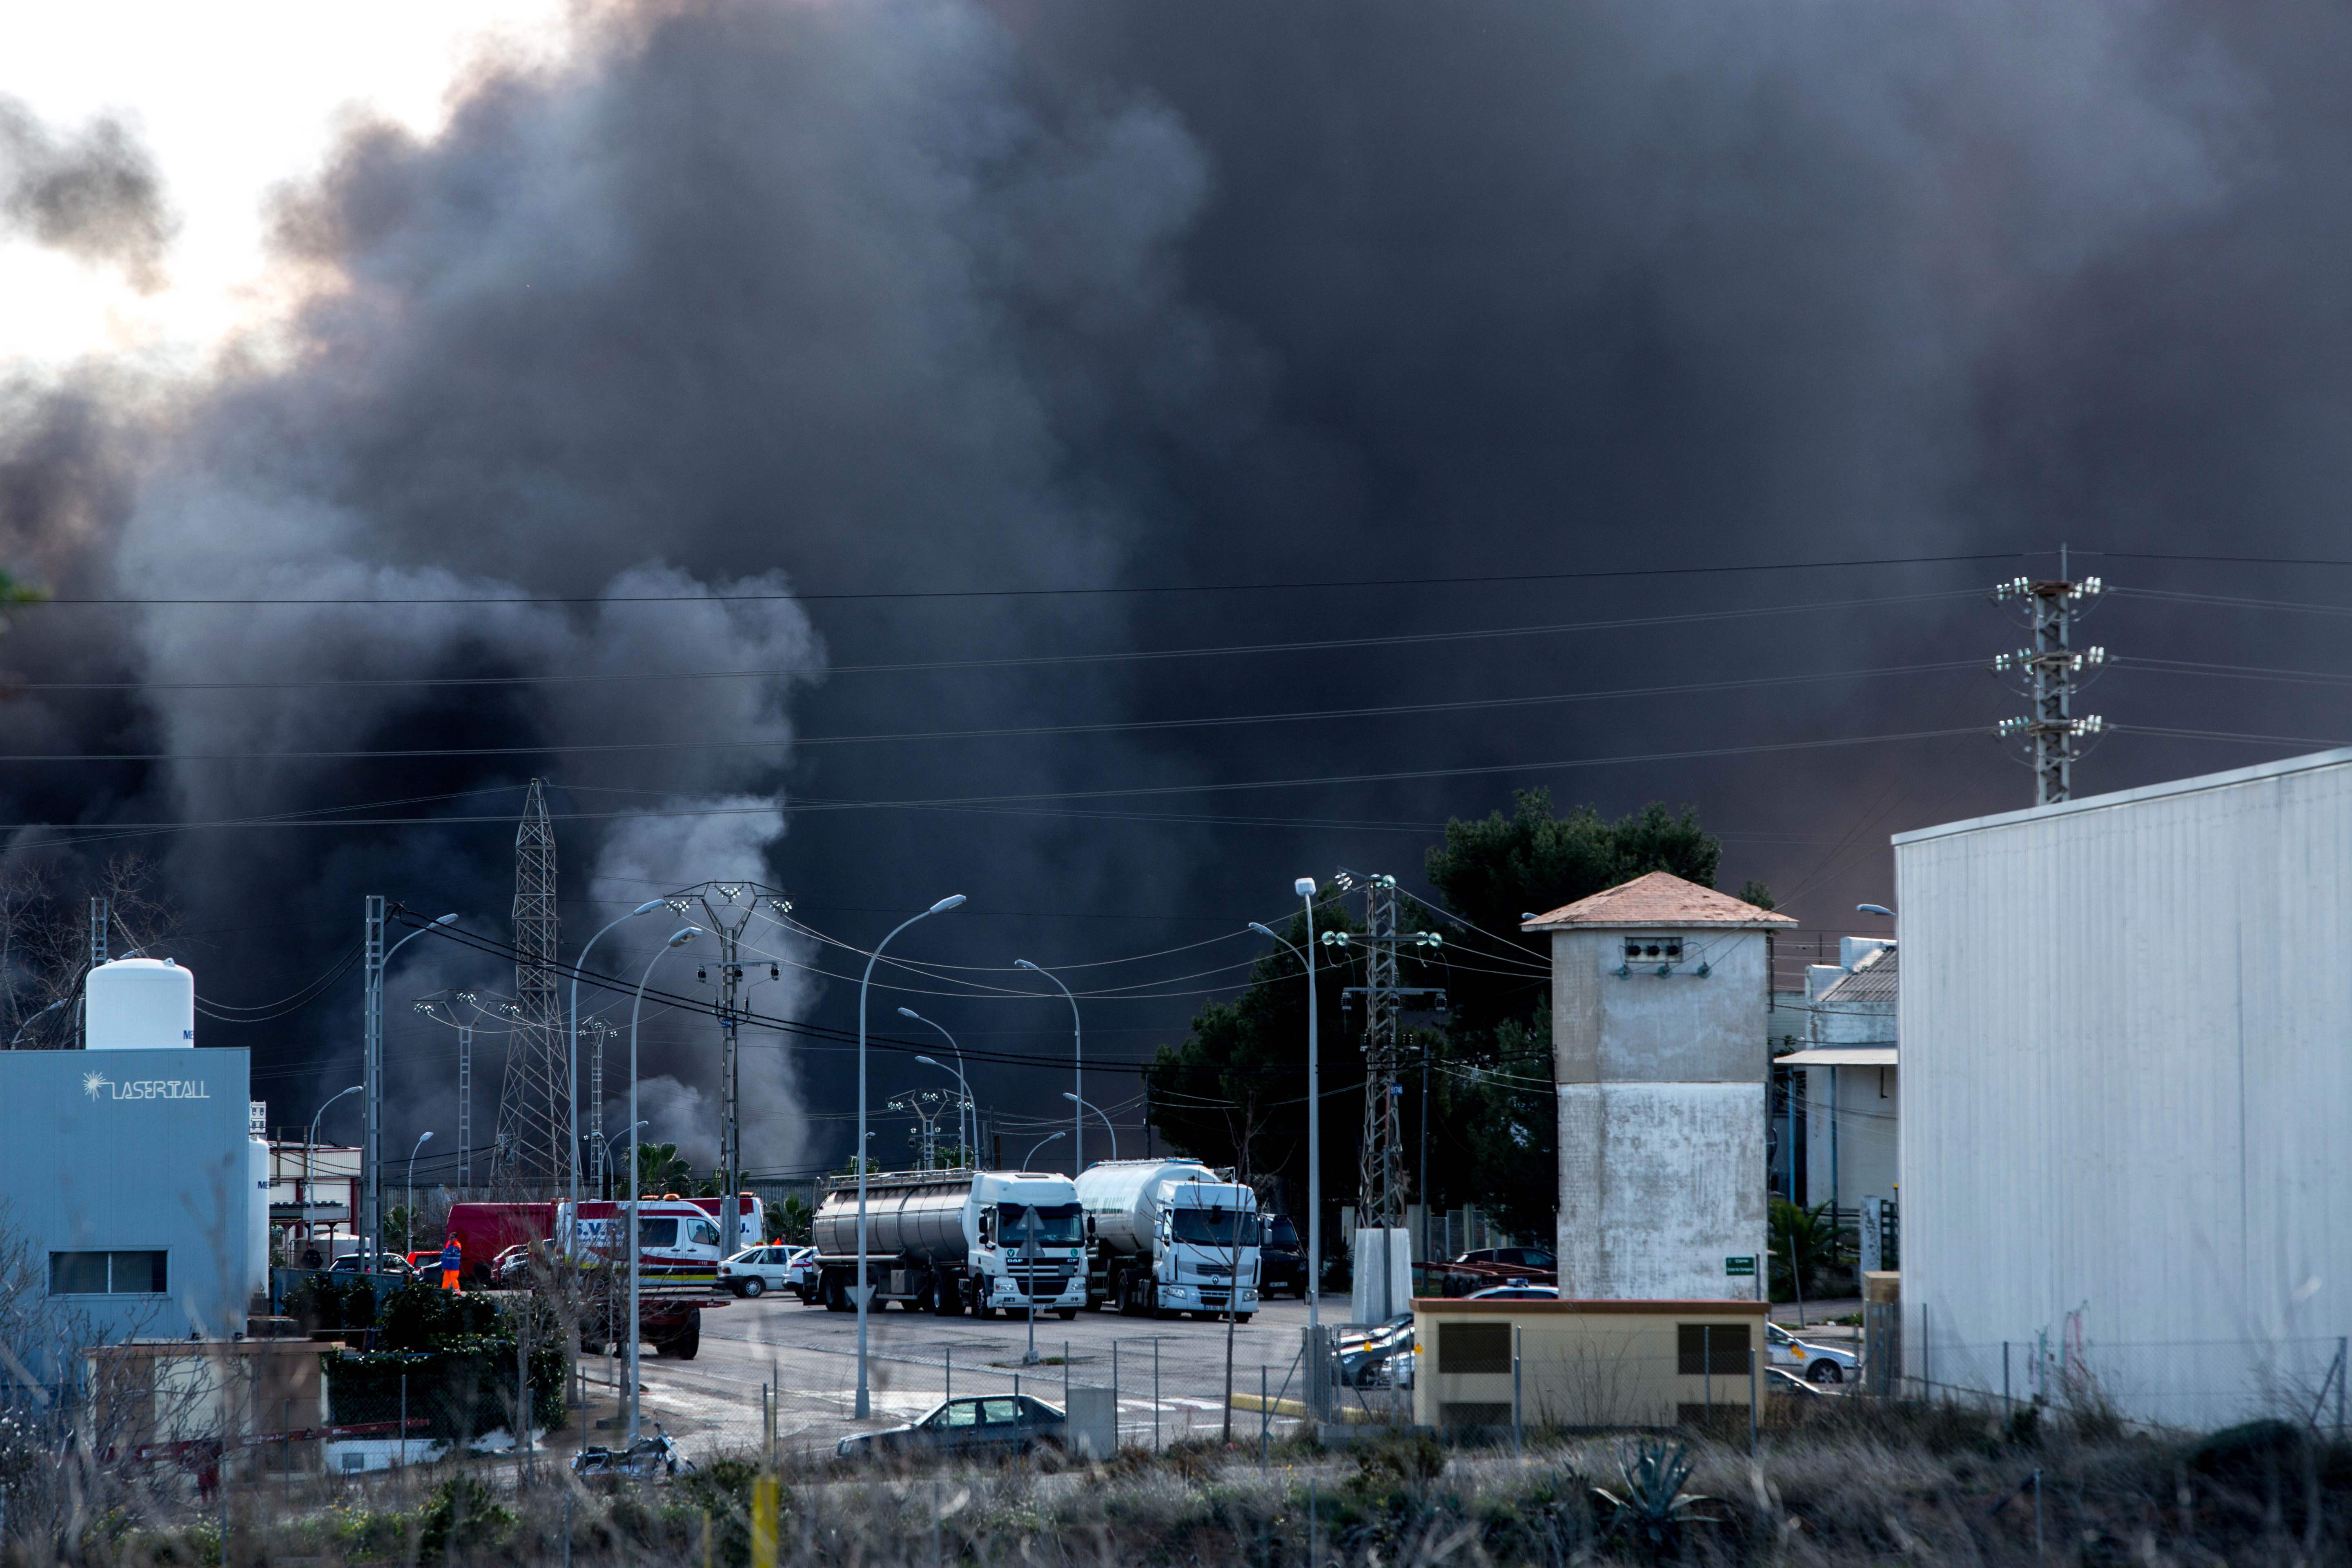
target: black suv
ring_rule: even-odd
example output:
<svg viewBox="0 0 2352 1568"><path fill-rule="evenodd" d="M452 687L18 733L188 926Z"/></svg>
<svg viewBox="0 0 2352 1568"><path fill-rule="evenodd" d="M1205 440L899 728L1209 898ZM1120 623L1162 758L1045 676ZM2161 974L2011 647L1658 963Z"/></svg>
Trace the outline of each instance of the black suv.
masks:
<svg viewBox="0 0 2352 1568"><path fill-rule="evenodd" d="M1307 1265L1304 1247L1296 1226L1286 1215L1272 1215L1265 1216L1265 1230L1261 1247L1259 1289L1261 1299L1271 1299L1278 1290L1303 1300L1307 1293Z"/></svg>

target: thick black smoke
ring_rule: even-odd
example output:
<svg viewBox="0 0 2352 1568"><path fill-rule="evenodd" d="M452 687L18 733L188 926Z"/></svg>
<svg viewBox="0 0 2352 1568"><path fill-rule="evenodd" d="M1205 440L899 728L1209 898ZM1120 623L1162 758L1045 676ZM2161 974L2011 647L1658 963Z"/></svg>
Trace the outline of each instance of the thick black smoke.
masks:
<svg viewBox="0 0 2352 1568"><path fill-rule="evenodd" d="M205 824L342 807L371 816L505 817L534 773L552 779L567 871L566 945L667 885L753 873L790 889L810 924L864 943L948 891L972 901L899 939L907 956L974 965L1085 963L1219 937L1281 911L1294 873L1415 868L1424 827L1538 782L1617 811L1664 795L1733 834L1726 877L1769 879L1819 928L1886 887L1886 831L2023 803L2027 784L1983 737L1550 772L1519 764L1985 725L2009 707L1979 671L1874 672L1990 655L2017 634L1960 591L2053 564L2054 547L2289 555L2336 552L2347 370L2342 26L2299 13L2133 5L2035 7L1107 6L624 6L588 22L572 64L483 75L436 138L365 129L279 215L285 268L310 290L284 342L194 385L124 390L97 373L18 396L0 454L14 558L70 595L410 603L50 608L7 647L34 682L122 679L122 693L32 691L0 714L16 752L158 752L163 763L15 766L12 820ZM350 944L367 890L503 933L511 828L454 819L432 827L203 829L157 837L209 993L248 1005L292 991ZM2342 718L2281 687L2119 671L2096 704L2126 723L2324 736ZM1585 634L1296 654L874 672L860 668L1672 616L1815 601L1838 609ZM2096 632L2122 653L2324 668L2327 637L2211 607L2118 599ZM848 1097L845 1057L759 1043L755 1164L842 1156ZM1233 942L1068 977L1147 994L1087 1002L1090 1059L1134 1059L1249 951ZM1110 733L810 744L815 740L1449 702L1831 673L1810 684L1509 709ZM915 1005L979 1048L1059 1054L1067 1012L1024 974L972 973L1010 997L921 978L876 1005ZM353 1001L249 1029L283 1122L348 1080ZM708 1155L713 1031L677 1013L660 1022L661 1130ZM1379 784L856 811L835 802L964 800L1481 766L1508 772ZM2097 788L2255 760L2264 751L2122 736L2084 774ZM447 1044L421 1022L396 1030L414 1131L448 1126ZM425 940L404 952L394 1002L442 984L501 982L494 963ZM1061 1075L992 1068L979 1088L1006 1121L1059 1119ZM786 968L761 1007L850 1025L856 986ZM1912 568L1693 574L1755 563L1984 553L1997 558ZM2145 587L2207 587L2207 569L2112 556L2093 568ZM2328 597L2334 580L2233 569L2225 592ZM842 951L763 936L773 955L855 978ZM1203 593L1173 585L1370 580L1403 585ZM659 935L650 917L599 951L637 967ZM398 762L288 753L475 749ZM1123 1101L1133 1080L1101 1071L1088 1098ZM877 1094L938 1076L887 1063Z"/></svg>
<svg viewBox="0 0 2352 1568"><path fill-rule="evenodd" d="M59 137L15 99L0 95L0 225L86 260L115 263L143 291L162 285L161 261L173 226L164 206L159 176L152 157L119 120L101 116L71 137Z"/></svg>

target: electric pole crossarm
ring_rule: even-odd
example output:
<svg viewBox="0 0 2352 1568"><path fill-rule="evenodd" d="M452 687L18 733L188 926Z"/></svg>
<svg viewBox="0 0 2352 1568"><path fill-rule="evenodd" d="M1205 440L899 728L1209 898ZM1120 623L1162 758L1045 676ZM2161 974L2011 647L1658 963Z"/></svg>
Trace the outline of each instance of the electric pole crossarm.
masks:
<svg viewBox="0 0 2352 1568"><path fill-rule="evenodd" d="M1994 730L2000 740L2022 742L2036 779L2035 805L2057 804L2071 798L2073 764L2083 755L2077 743L2104 732L2105 721L2100 716L2074 717L2073 700L2087 677L2105 664L2105 649L2095 647L2078 652L2071 647L2074 622L2105 592L2104 581L2096 575L2075 581L2066 574L2066 550L2062 546L2060 577L2043 581L2019 576L1994 586L1995 602L2016 602L2024 607L2032 634L2032 646L1991 660L1994 674L2018 678L2032 711L2027 716L2004 720Z"/></svg>

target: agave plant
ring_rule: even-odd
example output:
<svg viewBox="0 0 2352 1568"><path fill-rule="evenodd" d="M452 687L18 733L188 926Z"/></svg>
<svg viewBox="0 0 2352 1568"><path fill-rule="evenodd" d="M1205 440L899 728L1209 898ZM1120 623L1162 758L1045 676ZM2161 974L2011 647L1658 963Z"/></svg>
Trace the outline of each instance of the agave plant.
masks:
<svg viewBox="0 0 2352 1568"><path fill-rule="evenodd" d="M1717 1522L1693 1510L1709 1499L1683 1489L1693 1469L1686 1444L1644 1439L1620 1451L1619 1466L1622 1481L1622 1493L1595 1486L1592 1493L1612 1509L1609 1528L1653 1554L1662 1552L1677 1543L1685 1524Z"/></svg>

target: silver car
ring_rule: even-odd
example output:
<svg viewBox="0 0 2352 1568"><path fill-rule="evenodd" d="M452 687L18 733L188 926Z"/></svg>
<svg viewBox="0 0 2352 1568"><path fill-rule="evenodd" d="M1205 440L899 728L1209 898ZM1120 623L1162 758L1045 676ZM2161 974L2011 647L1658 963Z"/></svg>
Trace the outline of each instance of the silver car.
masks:
<svg viewBox="0 0 2352 1568"><path fill-rule="evenodd" d="M946 1400L915 1421L900 1426L843 1437L836 1449L843 1458L937 1452L1024 1454L1040 1443L1066 1446L1067 1425L1064 1413L1028 1395L996 1395Z"/></svg>
<svg viewBox="0 0 2352 1568"><path fill-rule="evenodd" d="M1816 1384L1842 1384L1855 1375L1859 1356L1846 1349L1797 1338L1778 1324L1766 1323L1769 1363Z"/></svg>
<svg viewBox="0 0 2352 1568"><path fill-rule="evenodd" d="M816 1256L814 1247L795 1247L782 1244L772 1244L748 1248L721 1262L717 1271L719 1284L740 1297L755 1298L772 1291L805 1289L809 1262Z"/></svg>

